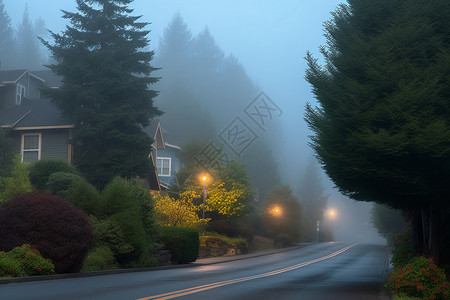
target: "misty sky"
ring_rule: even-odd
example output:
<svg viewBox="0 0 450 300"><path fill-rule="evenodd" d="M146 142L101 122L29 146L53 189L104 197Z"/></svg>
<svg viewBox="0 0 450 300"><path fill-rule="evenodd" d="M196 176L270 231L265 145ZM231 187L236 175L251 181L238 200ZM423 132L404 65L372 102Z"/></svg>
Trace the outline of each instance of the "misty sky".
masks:
<svg viewBox="0 0 450 300"><path fill-rule="evenodd" d="M326 43L323 34L323 22L330 19L330 12L336 9L341 0L285 0L281 1L271 0L244 0L240 1L220 0L211 1L205 0L135 0L131 7L135 9L133 15L142 15L141 21L150 22L150 47L156 51L159 39L174 15L179 12L194 36L207 26L219 47L226 53L235 55L255 82L283 111L282 119L283 129L279 141L272 141L276 144L281 142L284 153L276 154L283 183L290 184L294 190L304 175L304 170L312 154L312 149L307 145L309 132L303 118L305 103L314 101L309 84L304 79L306 64L304 57L308 49L320 59L318 47ZM3 0L6 10L10 16L14 27L21 21L26 2L28 4L30 17L33 21L40 17L44 20L47 28L57 33L65 29L66 20L62 19L60 9L76 11L76 0ZM339 205L337 198L344 199L337 192L330 189L332 205ZM341 199L343 208L349 203ZM331 186L329 180L323 182ZM249 103L254 99L248 99Z"/></svg>

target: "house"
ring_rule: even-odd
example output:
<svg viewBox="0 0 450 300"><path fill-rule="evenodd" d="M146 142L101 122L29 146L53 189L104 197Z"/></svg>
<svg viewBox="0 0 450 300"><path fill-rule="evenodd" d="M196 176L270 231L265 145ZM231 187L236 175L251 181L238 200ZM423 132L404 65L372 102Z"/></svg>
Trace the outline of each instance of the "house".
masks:
<svg viewBox="0 0 450 300"><path fill-rule="evenodd" d="M74 124L59 111L49 98L41 98L40 88L44 87L57 88L62 87L62 78L49 70L31 72L27 70L6 70L0 72L0 127L10 130L9 134L13 144L13 151L20 154L23 162L32 162L44 159L55 159L64 160L69 163L73 163L73 150L72 137ZM156 165L156 150L165 147L158 121L156 128L152 128L154 141L149 157L152 161L150 174L147 179L150 190L161 190Z"/></svg>
<svg viewBox="0 0 450 300"><path fill-rule="evenodd" d="M27 70L8 70L6 71L0 71L0 127L9 129L13 144L13 149L20 154L23 162L31 162L43 159L62 159L70 163L73 161L73 150L71 142L72 132L74 126L70 120L64 117L51 101L51 99L41 98L40 88L47 85L44 77L57 77L50 71L40 71L40 76L37 75L38 72L31 72Z"/></svg>
<svg viewBox="0 0 450 300"><path fill-rule="evenodd" d="M180 147L166 142L164 138L163 129L159 120L153 120L150 126L143 130L154 140L150 154L152 160L156 167L156 172L161 189L166 190L172 186L177 185L176 178L176 174L182 167L182 163L179 157Z"/></svg>

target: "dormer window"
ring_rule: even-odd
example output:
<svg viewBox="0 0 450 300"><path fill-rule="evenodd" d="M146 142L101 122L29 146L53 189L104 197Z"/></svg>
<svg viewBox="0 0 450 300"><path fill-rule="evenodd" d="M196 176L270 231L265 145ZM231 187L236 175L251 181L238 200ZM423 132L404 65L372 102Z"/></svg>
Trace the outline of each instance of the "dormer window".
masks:
<svg viewBox="0 0 450 300"><path fill-rule="evenodd" d="M16 105L20 105L22 101L22 97L25 97L25 86L21 85L22 84L17 84L16 90L16 94L15 103Z"/></svg>

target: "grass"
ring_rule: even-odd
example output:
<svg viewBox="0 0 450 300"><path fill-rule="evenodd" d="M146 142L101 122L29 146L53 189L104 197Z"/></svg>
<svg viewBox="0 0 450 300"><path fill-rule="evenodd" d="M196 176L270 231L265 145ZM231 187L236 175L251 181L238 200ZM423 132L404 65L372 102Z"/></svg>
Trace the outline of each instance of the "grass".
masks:
<svg viewBox="0 0 450 300"><path fill-rule="evenodd" d="M255 235L253 240L251 244L249 246L249 252L256 252L260 251L269 250L275 249L273 239L261 236L257 236Z"/></svg>

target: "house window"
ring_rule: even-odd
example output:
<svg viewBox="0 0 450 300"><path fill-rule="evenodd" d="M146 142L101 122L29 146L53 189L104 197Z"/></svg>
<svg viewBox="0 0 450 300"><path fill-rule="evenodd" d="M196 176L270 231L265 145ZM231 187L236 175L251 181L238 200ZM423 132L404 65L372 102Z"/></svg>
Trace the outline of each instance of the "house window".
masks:
<svg viewBox="0 0 450 300"><path fill-rule="evenodd" d="M38 133L36 134L23 134L22 137L22 161L25 162L33 162L41 159L41 135L42 134Z"/></svg>
<svg viewBox="0 0 450 300"><path fill-rule="evenodd" d="M16 105L20 105L23 97L25 97L25 87L23 85L17 84L16 89L16 96L15 103Z"/></svg>
<svg viewBox="0 0 450 300"><path fill-rule="evenodd" d="M169 157L158 157L157 160L157 169L158 175L163 176L171 176L171 158Z"/></svg>

